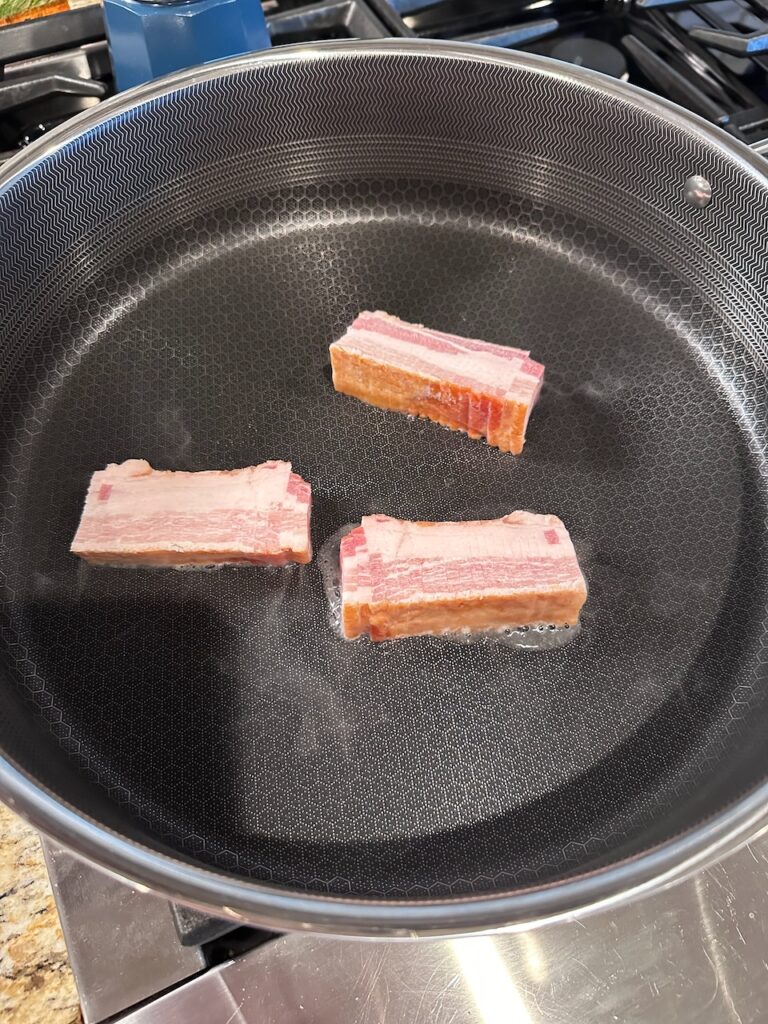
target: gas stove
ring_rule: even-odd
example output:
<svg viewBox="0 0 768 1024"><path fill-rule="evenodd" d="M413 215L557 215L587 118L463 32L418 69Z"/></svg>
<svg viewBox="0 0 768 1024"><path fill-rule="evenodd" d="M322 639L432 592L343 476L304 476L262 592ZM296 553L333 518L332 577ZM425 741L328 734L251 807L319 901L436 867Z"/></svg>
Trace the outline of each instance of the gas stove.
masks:
<svg viewBox="0 0 768 1024"><path fill-rule="evenodd" d="M305 5L299 0L266 0L263 4L273 45L328 39L412 36L469 41L536 52L597 70L645 88L694 111L761 152L768 154L768 0L711 0L699 4L684 0L390 0L329 0ZM102 101L115 90L101 7L93 3L58 14L0 28L0 159L6 158L67 118Z"/></svg>

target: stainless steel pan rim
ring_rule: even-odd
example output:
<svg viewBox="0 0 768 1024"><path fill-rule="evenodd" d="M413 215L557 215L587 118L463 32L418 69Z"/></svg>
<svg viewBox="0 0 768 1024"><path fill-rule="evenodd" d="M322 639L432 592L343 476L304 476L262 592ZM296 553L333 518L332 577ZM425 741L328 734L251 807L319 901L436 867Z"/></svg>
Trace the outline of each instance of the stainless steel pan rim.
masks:
<svg viewBox="0 0 768 1024"><path fill-rule="evenodd" d="M39 139L5 164L0 175L0 194L11 180L74 139L96 126L152 100L199 83L241 72L265 63L283 64L366 54L375 59L377 54L421 55L437 60L458 60L503 65L514 65L563 81L570 81L631 102L651 114L662 117L684 131L698 135L727 153L734 160L764 181L767 177L764 159L746 145L704 119L671 102L639 88L594 71L535 54L507 50L501 51L497 47L437 40L393 39L357 41L331 41L283 46L278 49L219 61L169 75L129 90L83 112Z"/></svg>
<svg viewBox="0 0 768 1024"><path fill-rule="evenodd" d="M450 901L375 901L301 894L254 883L248 883L182 862L135 844L102 827L57 800L5 760L0 765L0 797L31 824L67 848L136 887L146 889L219 916L256 924L278 931L307 931L321 934L379 938L445 937L499 930L523 930L611 907L680 881L732 853L768 829L768 783L692 833L681 836L640 857L581 878L540 889L533 888L513 895L455 899Z"/></svg>
<svg viewBox="0 0 768 1024"><path fill-rule="evenodd" d="M455 935L505 927L527 927L607 906L679 880L731 852L768 827L768 783L763 784L699 827L631 860L543 888L531 888L513 895L468 897L446 901L380 901L309 895L238 880L174 859L124 839L61 802L10 763L0 757L0 797L41 831L116 875L180 901L240 920L254 921L277 930L301 930L372 937L401 937ZM471 45L411 40L302 45L226 61L172 75L119 96L74 119L9 162L0 174L0 202L9 183L65 144L107 120L161 96L204 81L241 72L264 62L279 63L399 53L439 60L460 60L512 65L618 97L709 143L765 185L767 175L761 158L722 131L670 103L596 73L534 55L509 53Z"/></svg>

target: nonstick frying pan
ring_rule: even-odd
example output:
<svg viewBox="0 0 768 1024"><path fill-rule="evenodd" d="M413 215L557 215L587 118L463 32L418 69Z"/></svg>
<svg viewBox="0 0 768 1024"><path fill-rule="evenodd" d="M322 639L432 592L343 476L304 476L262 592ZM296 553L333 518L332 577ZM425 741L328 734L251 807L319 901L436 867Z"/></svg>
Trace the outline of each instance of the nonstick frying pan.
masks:
<svg viewBox="0 0 768 1024"><path fill-rule="evenodd" d="M302 47L210 66L151 84L87 113L5 170L0 188L2 676L0 793L44 830L108 868L183 900L272 925L361 934L445 934L556 916L676 877L733 846L765 824L768 769L768 512L766 388L768 189L762 163L736 142L669 104L593 74L537 58L457 45L396 42ZM534 652L421 637L382 645L342 642L331 630L319 566L192 573L87 569L67 553L91 471L132 456L164 468L209 470L285 458L314 486L313 540L317 550L339 528L375 511L410 518L487 518L521 507L561 515L573 535L591 589L580 637L564 649ZM547 384L519 459L433 425L377 410L333 392L326 347L361 308L378 308L442 329L528 347L547 367Z"/></svg>

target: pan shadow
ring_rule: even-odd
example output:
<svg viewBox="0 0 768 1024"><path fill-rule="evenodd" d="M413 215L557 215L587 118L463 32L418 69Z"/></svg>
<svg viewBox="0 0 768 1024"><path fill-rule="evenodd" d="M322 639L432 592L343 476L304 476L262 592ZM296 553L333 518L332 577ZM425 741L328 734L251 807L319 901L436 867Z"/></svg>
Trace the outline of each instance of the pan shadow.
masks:
<svg viewBox="0 0 768 1024"><path fill-rule="evenodd" d="M27 596L20 611L37 663L37 678L56 679L56 696L36 698L63 749L48 750L48 772L63 798L143 842L238 875L317 891L414 898L461 892L483 892L551 880L629 857L695 825L766 774L764 751L768 665L756 656L765 627L760 568L768 558L759 503L743 502L736 524L735 556L714 623L668 698L632 733L584 771L503 814L440 832L349 842L315 842L307 835L293 841L260 831L259 818L279 788L289 807L314 797L290 791L292 758L302 756L297 742L313 721L318 728L316 757L332 772L336 738L323 734L321 708L337 691L322 685L322 650L307 668L314 681L292 689L291 679L278 680L263 630L285 628L286 618L307 629L306 606L292 604L300 580L312 582L311 566L287 572L191 574L89 570L81 594L70 585L54 593ZM343 518L343 506L328 495L318 501L318 521ZM376 767L380 813L387 808L386 762ZM340 792L328 796L342 815Z"/></svg>
<svg viewBox="0 0 768 1024"><path fill-rule="evenodd" d="M728 768L691 797L691 788L706 755L721 756L737 683L745 674L744 650L729 641L735 618L751 595L744 593L744 575L751 560L750 544L743 543L718 618L680 687L641 727L602 760L560 787L504 815L438 834L373 842L335 843L292 842L265 836L242 820L242 744L257 741L262 722L243 735L243 691L228 652L239 642L234 625L209 604L189 596L159 600L108 596L109 569L102 576L104 593L71 603L32 601L24 608L28 626L52 661L40 666L43 675L55 667L59 677L57 698L64 723L119 813L131 816L135 838L236 874L320 891L417 898L466 891L480 892L544 881L541 864L549 864L546 880L568 874L558 868L564 850L581 844L578 873L624 858L687 829L730 798L749 779L766 772L754 763L762 754L753 743L730 755ZM280 729L300 729L300 709L282 708ZM605 836L624 834L620 846L609 849ZM267 592L283 586L277 574L265 584ZM741 522L741 532L754 539L754 523ZM68 634L78 640L62 650L61 638ZM93 807L104 799L94 786ZM72 770L61 764L62 778Z"/></svg>
<svg viewBox="0 0 768 1024"><path fill-rule="evenodd" d="M186 853L206 857L206 838L214 821L236 829L237 806L231 781L238 774L237 720L241 713L237 679L226 671L227 653L234 641L232 628L223 615L209 604L188 595L158 599L109 596L107 578L118 570L102 570L104 593L71 602L36 600L27 603L22 614L41 654L39 669L43 678L59 674L55 703L48 716L58 722L54 729L86 771L73 779L73 766L60 754L59 791L71 784L78 788L79 806L88 814L103 802L105 791L116 813L133 820L135 837L154 845L181 842Z"/></svg>

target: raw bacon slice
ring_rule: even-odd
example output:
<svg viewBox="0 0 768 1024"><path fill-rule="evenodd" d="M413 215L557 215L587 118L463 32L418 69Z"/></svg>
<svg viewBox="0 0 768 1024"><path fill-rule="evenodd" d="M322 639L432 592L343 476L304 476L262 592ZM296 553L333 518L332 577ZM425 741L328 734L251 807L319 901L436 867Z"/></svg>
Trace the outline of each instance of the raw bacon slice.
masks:
<svg viewBox="0 0 768 1024"><path fill-rule="evenodd" d="M497 520L465 522L408 522L381 515L364 517L361 524L343 538L340 550L342 597L342 630L349 640L367 632L373 640L462 630L484 631L544 623L559 626L576 624L588 591L568 532L558 517L517 511Z"/></svg>
<svg viewBox="0 0 768 1024"><path fill-rule="evenodd" d="M291 463L275 461L231 471L179 472L154 470L146 460L130 460L93 473L80 523L70 550L90 563L131 566L206 566L229 564L285 565L290 562L308 563L311 559L310 533L311 486L291 470Z"/></svg>
<svg viewBox="0 0 768 1024"><path fill-rule="evenodd" d="M425 417L456 430L464 431L474 438L486 437L488 444L518 455L523 448L528 420L543 383L544 366L530 359L527 351L444 333L404 322L384 312L362 312L341 338L330 346L334 386L339 391L379 407Z"/></svg>

